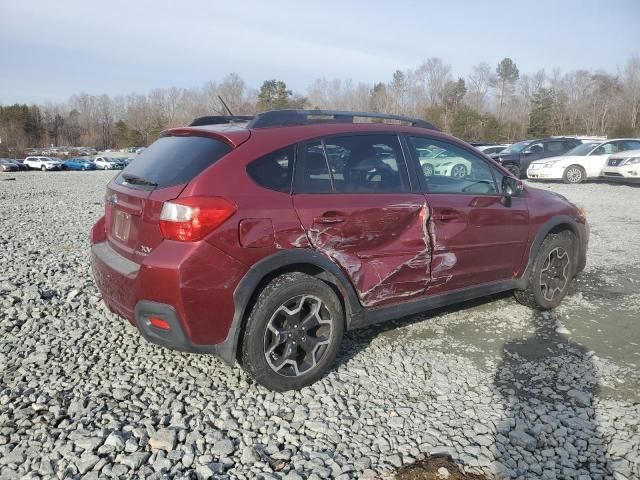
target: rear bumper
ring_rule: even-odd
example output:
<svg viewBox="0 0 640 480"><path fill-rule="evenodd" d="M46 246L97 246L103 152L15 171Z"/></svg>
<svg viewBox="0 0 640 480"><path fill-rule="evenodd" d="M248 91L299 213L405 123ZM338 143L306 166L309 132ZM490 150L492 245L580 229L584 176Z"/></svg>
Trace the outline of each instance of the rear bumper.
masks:
<svg viewBox="0 0 640 480"><path fill-rule="evenodd" d="M196 353L216 353L229 363L234 361L226 347L232 322L235 314L234 289L246 272L247 267L206 242L193 243L164 241L138 264L120 254L105 241L94 241L91 248L94 277L104 301L110 310L125 318L140 331L141 335L149 341L169 348ZM170 325L170 329L160 329L151 324L150 317L159 318Z"/></svg>
<svg viewBox="0 0 640 480"><path fill-rule="evenodd" d="M193 353L204 353L217 354L217 345L199 345L192 343L185 333L176 311L172 306L160 303L142 300L137 303L134 311L137 326L140 333L147 341L171 349ZM152 318L157 318L162 320L168 324L170 328L159 328L153 325L151 321Z"/></svg>

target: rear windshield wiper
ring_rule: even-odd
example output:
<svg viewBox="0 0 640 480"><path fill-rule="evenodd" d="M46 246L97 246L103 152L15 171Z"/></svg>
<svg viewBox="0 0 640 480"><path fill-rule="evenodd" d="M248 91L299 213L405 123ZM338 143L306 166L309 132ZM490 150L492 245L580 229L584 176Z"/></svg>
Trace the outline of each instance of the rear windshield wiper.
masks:
<svg viewBox="0 0 640 480"><path fill-rule="evenodd" d="M154 187L158 186L158 184L135 175L127 174L122 174L123 179L130 184L147 186Z"/></svg>

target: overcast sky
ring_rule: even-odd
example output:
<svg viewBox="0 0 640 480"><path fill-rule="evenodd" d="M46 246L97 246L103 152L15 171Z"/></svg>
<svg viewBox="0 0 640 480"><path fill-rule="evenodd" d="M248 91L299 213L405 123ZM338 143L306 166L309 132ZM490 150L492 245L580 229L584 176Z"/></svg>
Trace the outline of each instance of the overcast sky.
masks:
<svg viewBox="0 0 640 480"><path fill-rule="evenodd" d="M389 81L394 70L415 67L428 57L436 56L451 64L455 75L465 75L481 60L494 65L506 55L513 59L524 74L560 66L563 70L602 68L614 73L634 54L640 53L640 0L495 0L484 2L475 0L439 1L264 1L242 0L233 2L208 0L175 2L170 1L0 0L0 103L62 101L81 91L96 94L145 93L155 87L195 87L209 80L220 80L230 72L236 72L254 89L268 78L284 79L294 91L303 92L317 78L349 78L363 82Z"/></svg>

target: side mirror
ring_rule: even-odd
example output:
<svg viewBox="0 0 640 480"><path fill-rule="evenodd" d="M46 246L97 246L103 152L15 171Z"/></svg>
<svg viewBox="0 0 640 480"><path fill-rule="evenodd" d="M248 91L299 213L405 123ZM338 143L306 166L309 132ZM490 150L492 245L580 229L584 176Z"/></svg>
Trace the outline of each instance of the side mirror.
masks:
<svg viewBox="0 0 640 480"><path fill-rule="evenodd" d="M529 155L533 153L532 150L528 149L522 152L523 155Z"/></svg>
<svg viewBox="0 0 640 480"><path fill-rule="evenodd" d="M519 180L513 177L509 176L504 176L502 182L502 195L505 202L505 206L510 207L511 203L511 197L518 196L523 189L523 183Z"/></svg>
<svg viewBox="0 0 640 480"><path fill-rule="evenodd" d="M515 195L517 186L516 185L517 180L510 176L504 176L502 182L502 194L504 198L509 198Z"/></svg>

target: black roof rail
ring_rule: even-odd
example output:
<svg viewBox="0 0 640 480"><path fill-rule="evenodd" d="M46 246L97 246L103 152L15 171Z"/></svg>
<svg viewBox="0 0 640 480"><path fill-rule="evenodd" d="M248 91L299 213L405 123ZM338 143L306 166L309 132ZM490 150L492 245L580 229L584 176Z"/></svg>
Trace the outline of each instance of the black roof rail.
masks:
<svg viewBox="0 0 640 480"><path fill-rule="evenodd" d="M321 110L284 109L280 110L269 111L256 115L249 123L246 128L261 128L282 126L289 125L303 125L323 123L374 123L368 122L357 121L357 119L362 119L379 120L379 123L392 123L407 124L411 126L440 131L439 129L429 122L422 120L398 115L364 112Z"/></svg>
<svg viewBox="0 0 640 480"><path fill-rule="evenodd" d="M199 117L193 120L188 126L195 126L212 125L233 123L242 122L246 122L252 120L254 116L239 115L229 116L224 116L221 115L217 116L207 116Z"/></svg>

